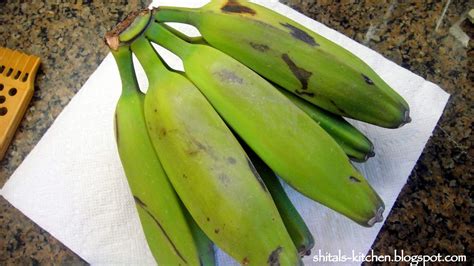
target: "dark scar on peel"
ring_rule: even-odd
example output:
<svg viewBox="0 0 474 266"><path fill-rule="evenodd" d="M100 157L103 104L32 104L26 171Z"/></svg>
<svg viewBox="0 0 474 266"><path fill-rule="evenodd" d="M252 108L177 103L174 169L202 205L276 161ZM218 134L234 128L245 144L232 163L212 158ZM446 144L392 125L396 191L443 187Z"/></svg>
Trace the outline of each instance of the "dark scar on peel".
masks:
<svg viewBox="0 0 474 266"><path fill-rule="evenodd" d="M255 177L257 179L261 186L264 191L268 193L268 191L262 179L252 163L249 158L246 158L247 160L248 165Z"/></svg>
<svg viewBox="0 0 474 266"><path fill-rule="evenodd" d="M248 7L242 5L237 1L233 0L229 0L221 9L222 11L232 13L245 13L253 15L257 14L256 13L254 10Z"/></svg>
<svg viewBox="0 0 474 266"><path fill-rule="evenodd" d="M162 128L160 131L160 135L162 136L166 136L167 132L166 128Z"/></svg>
<svg viewBox="0 0 474 266"><path fill-rule="evenodd" d="M133 196L136 203L141 206L146 208L148 206L136 196Z"/></svg>
<svg viewBox="0 0 474 266"><path fill-rule="evenodd" d="M294 75L300 82L302 86L301 89L305 91L308 87L308 83L309 79L312 75L312 73L304 69L297 66L294 61L290 58L288 54L284 54L283 53L282 58L289 67L292 72Z"/></svg>
<svg viewBox="0 0 474 266"><path fill-rule="evenodd" d="M245 257L242 262L242 265L248 265L250 261L249 261L248 257Z"/></svg>
<svg viewBox="0 0 474 266"><path fill-rule="evenodd" d="M220 230L219 229L215 229L214 231L217 235L218 234Z"/></svg>
<svg viewBox="0 0 474 266"><path fill-rule="evenodd" d="M185 264L189 264L179 251L171 239L158 220L151 214L147 208L147 205L142 202L138 197L134 196L135 201L154 221L160 229L161 230L163 234L172 246L179 258L185 262Z"/></svg>
<svg viewBox="0 0 474 266"><path fill-rule="evenodd" d="M314 40L315 39L303 30L296 27L288 23L279 23L283 26L291 30L291 35L295 38L304 42L312 46L319 46L319 44Z"/></svg>
<svg viewBox="0 0 474 266"><path fill-rule="evenodd" d="M361 180L355 177L351 176L349 178L352 182L359 183L361 182Z"/></svg>
<svg viewBox="0 0 474 266"><path fill-rule="evenodd" d="M235 164L236 163L236 159L232 157L228 157L227 160L230 164Z"/></svg>
<svg viewBox="0 0 474 266"><path fill-rule="evenodd" d="M374 85L374 83L370 78L363 74L361 74L363 77L366 83L370 85Z"/></svg>
<svg viewBox="0 0 474 266"><path fill-rule="evenodd" d="M269 256L267 261L268 265L273 266L281 265L280 264L279 257L279 253L281 253L282 249L282 247L278 247L274 251L273 250Z"/></svg>
<svg viewBox="0 0 474 266"><path fill-rule="evenodd" d="M119 137L118 122L118 115L116 112L115 115L114 120L115 118L114 126L115 136L117 145L119 145Z"/></svg>
<svg viewBox="0 0 474 266"><path fill-rule="evenodd" d="M260 52L265 52L269 50L271 48L268 45L255 43L251 42L249 43L252 48Z"/></svg>
<svg viewBox="0 0 474 266"><path fill-rule="evenodd" d="M312 92L303 91L295 90L295 93L299 94L297 95L302 95L310 97L314 97L316 95Z"/></svg>

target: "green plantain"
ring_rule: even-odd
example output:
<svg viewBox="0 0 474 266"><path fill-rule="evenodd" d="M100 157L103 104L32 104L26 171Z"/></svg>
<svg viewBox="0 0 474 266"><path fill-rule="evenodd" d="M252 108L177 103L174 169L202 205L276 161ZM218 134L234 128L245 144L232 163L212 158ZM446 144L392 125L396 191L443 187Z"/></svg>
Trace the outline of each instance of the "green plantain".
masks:
<svg viewBox="0 0 474 266"><path fill-rule="evenodd" d="M145 117L151 139L166 172L177 193L197 224L214 243L242 264L259 265L270 264L295 265L299 262L297 252L287 232L269 193L242 148L216 112L194 85L182 75L170 71L165 67L147 39L141 36L132 42L132 49L145 70L150 84L145 100Z"/></svg>
<svg viewBox="0 0 474 266"><path fill-rule="evenodd" d="M143 109L144 96L139 90L134 72L132 61L132 54L129 47L124 46L112 51L118 66L122 82L122 93L116 107L115 120L116 140L121 161L132 193L134 198L144 233L151 251L156 261L161 265L199 265L199 256L193 237L192 232L188 224L179 199L167 178L153 147L147 131Z"/></svg>
<svg viewBox="0 0 474 266"><path fill-rule="evenodd" d="M202 8L159 7L154 18L161 22L178 22L191 24L197 27L206 41L211 45L237 59L261 75L291 92L333 113L389 128L396 128L410 121L408 103L397 93L373 70L360 59L345 49L284 16L259 5L243 0L214 0Z"/></svg>
<svg viewBox="0 0 474 266"><path fill-rule="evenodd" d="M292 101L296 105L305 112L328 133L329 133L344 151L353 161L362 162L375 155L373 145L369 139L360 131L345 120L341 116L331 113L308 102L283 89L279 85L274 84L275 87ZM200 37L190 37L175 29L165 24L161 24L167 29L174 34L187 42L195 44L208 44Z"/></svg>
<svg viewBox="0 0 474 266"><path fill-rule="evenodd" d="M148 38L173 52L182 59L187 76L201 91L221 116L254 151L280 176L290 185L305 195L343 214L364 226L371 226L376 222L380 221L384 207L383 202L361 174L352 166L344 152L328 134L305 113L264 79L247 67L223 53L207 45L191 44L182 40L157 23L151 23L145 33Z"/></svg>

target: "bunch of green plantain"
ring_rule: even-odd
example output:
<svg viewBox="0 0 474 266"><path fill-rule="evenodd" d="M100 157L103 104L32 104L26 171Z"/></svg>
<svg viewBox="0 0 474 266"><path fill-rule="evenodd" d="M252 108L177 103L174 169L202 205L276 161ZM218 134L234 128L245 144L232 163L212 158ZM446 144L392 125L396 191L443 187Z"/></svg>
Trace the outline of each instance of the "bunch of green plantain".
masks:
<svg viewBox="0 0 474 266"><path fill-rule="evenodd" d="M352 165L351 160L362 162L375 155L372 143L364 134L345 120L342 116L389 128L397 128L410 121L408 104L366 64L348 51L293 21L259 5L241 0L215 0L200 8L165 7L134 12L107 34L105 40L116 60L122 83L122 93L116 107L115 132L118 151L136 206L143 230L153 256L159 265L215 265L213 243L243 265L300 265L302 256L309 255L315 243L311 232L286 194L279 178L307 197L328 207L363 226L369 227L383 220L384 203L360 172ZM151 44L156 43L178 56L183 62L184 72L171 69ZM132 59L134 54L146 73L149 84L145 94L139 89ZM199 29L202 37L190 37L165 24L167 22L189 23Z"/></svg>

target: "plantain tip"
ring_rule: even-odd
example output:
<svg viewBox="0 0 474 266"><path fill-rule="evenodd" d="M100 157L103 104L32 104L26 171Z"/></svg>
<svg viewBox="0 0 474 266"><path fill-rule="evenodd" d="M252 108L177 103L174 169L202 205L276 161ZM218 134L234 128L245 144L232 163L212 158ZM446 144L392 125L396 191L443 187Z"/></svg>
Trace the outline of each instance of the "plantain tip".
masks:
<svg viewBox="0 0 474 266"><path fill-rule="evenodd" d="M404 115L402 122L399 127L401 127L406 124L410 123L412 120L410 116L410 112L409 110L405 110Z"/></svg>
<svg viewBox="0 0 474 266"><path fill-rule="evenodd" d="M383 217L384 207L378 207L380 208L376 211L375 216L370 219L367 223L368 226L371 227L376 223L381 222L383 221Z"/></svg>

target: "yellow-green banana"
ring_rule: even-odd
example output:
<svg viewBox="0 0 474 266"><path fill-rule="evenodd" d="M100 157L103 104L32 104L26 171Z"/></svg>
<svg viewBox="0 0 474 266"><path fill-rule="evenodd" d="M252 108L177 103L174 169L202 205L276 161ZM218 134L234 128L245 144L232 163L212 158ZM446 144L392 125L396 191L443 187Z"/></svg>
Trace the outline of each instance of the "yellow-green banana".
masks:
<svg viewBox="0 0 474 266"><path fill-rule="evenodd" d="M201 91L221 116L258 155L280 176L290 185L305 195L343 214L364 226L370 226L381 220L384 207L383 202L361 174L352 166L344 152L328 134L305 113L279 92L268 82L250 69L229 56L207 45L190 44L179 38L157 23L151 23L144 33L151 40L170 50L182 59L187 76Z"/></svg>
<svg viewBox="0 0 474 266"><path fill-rule="evenodd" d="M242 148L216 112L194 85L182 75L169 71L162 63L149 42L143 36L136 39L130 46L144 68L150 84L145 100L145 116L150 136L164 168L178 195L199 226L214 243L241 263L251 265L295 265L299 262L297 252L287 232L269 193Z"/></svg>
<svg viewBox="0 0 474 266"><path fill-rule="evenodd" d="M115 118L116 140L121 161L132 193L134 198L144 233L151 251L156 261L161 265L200 265L199 257L192 233L187 221L178 197L167 178L153 147L148 134L143 109L144 95L139 91L132 62L132 54L129 47L124 46L112 51L118 66L122 82L122 93L116 107Z"/></svg>
<svg viewBox="0 0 474 266"><path fill-rule="evenodd" d="M372 142L360 131L345 120L340 116L329 112L312 104L274 84L279 90L281 92L288 97L291 101L305 112L315 121L328 133L334 138L344 151L353 161L362 162L375 155ZM202 37L190 37L175 29L165 24L162 24L165 28L185 41L195 44L207 44Z"/></svg>
<svg viewBox="0 0 474 266"><path fill-rule="evenodd" d="M370 157L374 157L374 147L370 140L361 132L341 117L326 111L312 104L277 86L278 89L285 95L296 105L306 113L323 128L326 132L330 134L333 138L351 159L358 162L364 162Z"/></svg>
<svg viewBox="0 0 474 266"><path fill-rule="evenodd" d="M161 22L178 22L191 24L197 27L206 41L211 45L239 60L266 78L295 94L333 113L389 128L396 128L410 121L408 104L365 63L347 50L282 15L259 5L243 0L214 0L202 8L159 7L154 18Z"/></svg>
<svg viewBox="0 0 474 266"><path fill-rule="evenodd" d="M301 256L309 256L314 245L314 239L305 222L296 209L287 195L274 172L268 167L244 142L242 146L243 146L248 155L269 191L277 207L284 224Z"/></svg>

